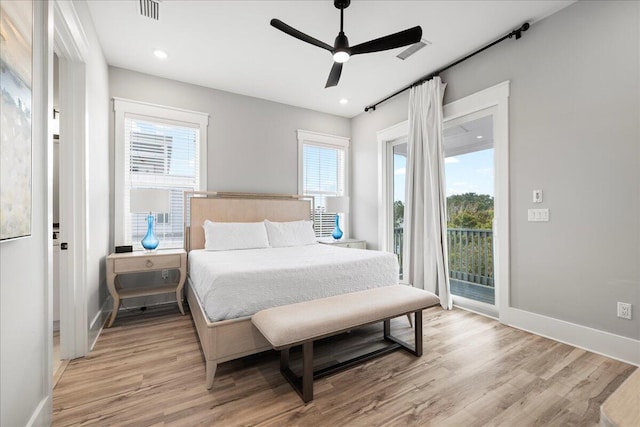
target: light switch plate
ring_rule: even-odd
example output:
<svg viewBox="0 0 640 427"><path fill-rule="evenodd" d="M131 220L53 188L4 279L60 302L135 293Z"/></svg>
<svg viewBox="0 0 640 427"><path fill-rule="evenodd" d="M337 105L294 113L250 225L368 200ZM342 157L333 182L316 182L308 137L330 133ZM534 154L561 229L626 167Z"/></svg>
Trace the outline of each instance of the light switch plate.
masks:
<svg viewBox="0 0 640 427"><path fill-rule="evenodd" d="M528 221L531 222L548 222L549 220L549 209L544 208L546 209L528 209Z"/></svg>
<svg viewBox="0 0 640 427"><path fill-rule="evenodd" d="M538 190L533 190L533 203L541 203L542 201L542 190L540 189Z"/></svg>

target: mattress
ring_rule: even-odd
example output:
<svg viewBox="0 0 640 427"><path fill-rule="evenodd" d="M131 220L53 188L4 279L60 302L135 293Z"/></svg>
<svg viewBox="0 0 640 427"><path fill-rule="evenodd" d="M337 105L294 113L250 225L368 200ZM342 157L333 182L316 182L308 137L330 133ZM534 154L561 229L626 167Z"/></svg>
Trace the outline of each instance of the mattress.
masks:
<svg viewBox="0 0 640 427"><path fill-rule="evenodd" d="M193 250L189 254L189 273L191 284L208 318L211 322L249 316L263 309L283 305L383 286L398 284L399 269L396 254L376 251L337 247L321 244L305 246L224 251Z"/></svg>

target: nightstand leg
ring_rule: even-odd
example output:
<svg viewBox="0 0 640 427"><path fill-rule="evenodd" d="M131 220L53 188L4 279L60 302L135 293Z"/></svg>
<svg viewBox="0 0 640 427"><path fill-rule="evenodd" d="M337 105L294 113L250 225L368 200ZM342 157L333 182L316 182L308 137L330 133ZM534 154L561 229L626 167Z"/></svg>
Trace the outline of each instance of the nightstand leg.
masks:
<svg viewBox="0 0 640 427"><path fill-rule="evenodd" d="M113 308L107 327L111 327L118 313L120 305L120 299L118 291L120 287L119 277L114 273L114 268L113 261L109 261L107 268L107 283L108 289L112 297L113 301Z"/></svg>
<svg viewBox="0 0 640 427"><path fill-rule="evenodd" d="M176 289L176 298L179 310L183 316L185 313L183 307L182 301L181 288L177 288L179 289Z"/></svg>
<svg viewBox="0 0 640 427"><path fill-rule="evenodd" d="M182 299L182 292L186 278L186 256L182 255L181 258L181 265L179 270L180 274L178 285L176 289L176 298L179 310L183 316L185 313L183 308Z"/></svg>
<svg viewBox="0 0 640 427"><path fill-rule="evenodd" d="M121 301L117 294L113 295L114 302L113 304L113 308L108 325L107 326L108 328L111 327L114 322L117 315L120 307Z"/></svg>

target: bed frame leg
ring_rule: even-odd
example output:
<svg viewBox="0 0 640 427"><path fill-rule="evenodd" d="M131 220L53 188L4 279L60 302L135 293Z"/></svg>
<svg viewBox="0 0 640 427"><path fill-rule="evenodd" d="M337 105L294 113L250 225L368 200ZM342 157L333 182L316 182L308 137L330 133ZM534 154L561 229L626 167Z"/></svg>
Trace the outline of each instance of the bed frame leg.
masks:
<svg viewBox="0 0 640 427"><path fill-rule="evenodd" d="M212 389L216 370L217 368L217 364L215 361L211 361L207 360L205 369L206 371L206 385L208 390Z"/></svg>

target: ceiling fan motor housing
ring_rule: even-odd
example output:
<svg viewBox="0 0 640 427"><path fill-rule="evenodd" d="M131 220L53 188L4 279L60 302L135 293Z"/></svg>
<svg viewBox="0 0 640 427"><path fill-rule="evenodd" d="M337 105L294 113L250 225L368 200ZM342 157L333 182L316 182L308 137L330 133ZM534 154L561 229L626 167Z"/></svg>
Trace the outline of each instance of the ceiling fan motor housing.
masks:
<svg viewBox="0 0 640 427"><path fill-rule="evenodd" d="M336 38L334 44L334 48L333 53L337 52L338 51L345 51L349 54L349 42L347 37L344 32L341 31Z"/></svg>

